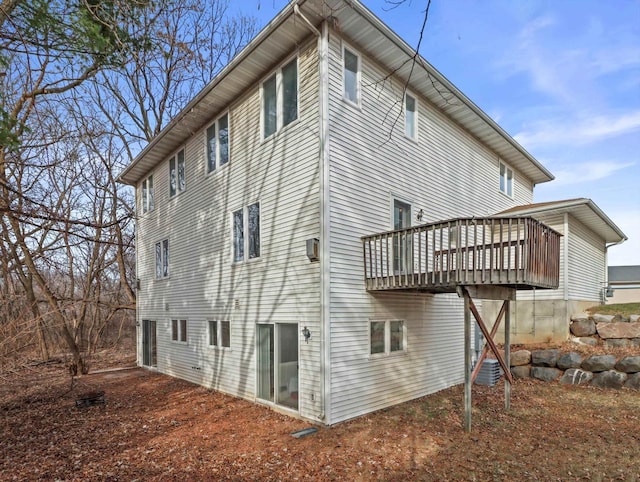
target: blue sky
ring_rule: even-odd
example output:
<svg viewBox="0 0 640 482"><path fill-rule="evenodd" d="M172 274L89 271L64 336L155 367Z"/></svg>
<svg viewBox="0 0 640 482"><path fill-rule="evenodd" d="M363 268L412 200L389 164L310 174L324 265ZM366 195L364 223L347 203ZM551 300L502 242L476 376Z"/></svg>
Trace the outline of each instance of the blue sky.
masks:
<svg viewBox="0 0 640 482"><path fill-rule="evenodd" d="M609 265L640 264L640 0L557 0L553 1L471 0L432 0L427 27L420 51L424 57L517 140L557 177L554 181L536 186L534 202L538 202L584 197L591 198L629 237L628 241L609 250ZM384 0L364 0L364 4L413 47L417 44L427 0L408 0L394 9ZM245 0L234 5L244 13L257 15L261 27L286 6L287 0Z"/></svg>

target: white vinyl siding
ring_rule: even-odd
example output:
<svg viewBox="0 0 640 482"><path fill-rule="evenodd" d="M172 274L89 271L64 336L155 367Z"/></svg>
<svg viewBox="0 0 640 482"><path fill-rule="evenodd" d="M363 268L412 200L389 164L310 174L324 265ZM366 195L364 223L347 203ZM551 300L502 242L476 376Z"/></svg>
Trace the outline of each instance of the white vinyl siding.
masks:
<svg viewBox="0 0 640 482"><path fill-rule="evenodd" d="M389 204L395 196L411 200L412 213L423 211L422 223L458 217L486 216L517 205L532 203L531 183L515 184L513 200L503 195L496 188L496 169L499 156L425 101L415 96L420 112L420 142L398 155L398 146L406 143L405 127L395 120L403 99L403 81L391 77L382 88L377 81L389 75L365 56L361 57L361 116L353 123L353 111L344 101L342 47L339 40L332 36L330 46L330 159L329 174L330 196L330 300L331 391L330 424L446 388L464 381L463 332L463 302L454 294L367 293L364 288L361 236L388 230L392 222ZM372 356L370 352L370 320L403 320L408 335L404 356Z"/></svg>
<svg viewBox="0 0 640 482"><path fill-rule="evenodd" d="M306 239L319 237L319 146L317 134L318 121L318 59L315 40L299 47L299 118L278 135L264 142L261 130L261 78L228 108L232 160L212 176L207 176L206 145L206 124L185 143L186 175L190 187L173 202L169 202L169 162L160 163L154 171L156 206L154 211L139 219L136 232L138 276L141 280L138 302L139 319L158 319L157 332L158 371L252 400L255 396L255 327L257 322L304 323L314 335L306 344L300 332L299 389L300 415L319 421L322 410L322 396L320 376L320 297L320 264L310 262L306 256ZM260 257L256 262L232 263L232 232L230 228L230 212L251 205L260 199ZM171 278L165 281L155 280L155 242L170 236ZM228 320L230 349L208 349L210 320ZM170 319L188 319L188 344L171 342Z"/></svg>
<svg viewBox="0 0 640 482"><path fill-rule="evenodd" d="M570 233L569 237L568 262L569 280L568 291L570 300L577 300L592 301L597 305L601 300L602 292L605 286L606 278L605 272L606 266L605 241L570 215L569 220Z"/></svg>

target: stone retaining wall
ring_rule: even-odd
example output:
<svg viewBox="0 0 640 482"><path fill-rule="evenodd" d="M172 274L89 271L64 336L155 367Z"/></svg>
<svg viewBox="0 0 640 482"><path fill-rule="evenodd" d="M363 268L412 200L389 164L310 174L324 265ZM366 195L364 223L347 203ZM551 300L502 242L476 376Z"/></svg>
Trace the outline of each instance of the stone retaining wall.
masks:
<svg viewBox="0 0 640 482"><path fill-rule="evenodd" d="M632 315L628 317L617 315L608 315L596 314L592 315L580 314L571 317L570 330L572 337L572 341L583 344L594 346L600 344L609 347L640 347L640 315Z"/></svg>
<svg viewBox="0 0 640 482"><path fill-rule="evenodd" d="M617 359L614 355L594 355L586 357L576 352L562 353L560 349L533 350L521 350L515 351L511 354L510 361L511 371L514 377L523 378L531 377L545 381L552 381L560 379L560 383L576 385L588 385L604 388L627 388L640 391L640 356L628 356Z"/></svg>

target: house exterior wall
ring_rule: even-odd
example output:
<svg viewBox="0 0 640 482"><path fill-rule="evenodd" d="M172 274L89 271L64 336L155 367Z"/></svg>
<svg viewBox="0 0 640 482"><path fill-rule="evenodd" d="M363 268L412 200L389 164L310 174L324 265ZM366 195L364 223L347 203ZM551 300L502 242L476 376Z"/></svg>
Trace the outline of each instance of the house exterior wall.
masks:
<svg viewBox="0 0 640 482"><path fill-rule="evenodd" d="M299 342L299 393L300 415L318 419L323 409L320 389L320 342L317 336L320 329L320 264L310 262L306 255L305 240L319 237L319 227L318 59L316 43L312 42L299 51L299 118L266 141L261 138L261 95L259 82L230 106L230 163L207 175L205 156L206 126L186 142L186 190L169 200L168 161L164 161L153 170L155 190L155 210L138 215L137 274L142 286L138 295L138 321L155 319L157 326L158 371L252 400L256 398L256 323L298 323L309 328L314 335L308 343ZM235 265L232 261L232 211L260 202L261 257ZM230 320L232 346L226 350L208 346L208 320ZM154 243L169 238L170 252L170 277L156 280ZM171 319L187 319L187 343L171 341ZM211 112L212 120L224 112ZM138 206L141 189L137 186Z"/></svg>
<svg viewBox="0 0 640 482"><path fill-rule="evenodd" d="M532 184L516 171L514 197L510 198L499 191L499 157L417 95L419 132L417 142L404 137L404 117L400 113L403 85L384 71L360 49L332 30L329 47L329 112L330 296L330 409L326 422L334 423L446 388L463 381L463 302L453 295L385 293L371 294L364 290L361 236L391 229L393 224L392 205L394 197L412 205L412 224L421 208L424 213L423 223L460 216L482 216L532 201ZM405 320L407 348L406 352L370 356L369 321L394 319ZM342 51L343 43L361 56L362 98L359 107L342 98Z"/></svg>

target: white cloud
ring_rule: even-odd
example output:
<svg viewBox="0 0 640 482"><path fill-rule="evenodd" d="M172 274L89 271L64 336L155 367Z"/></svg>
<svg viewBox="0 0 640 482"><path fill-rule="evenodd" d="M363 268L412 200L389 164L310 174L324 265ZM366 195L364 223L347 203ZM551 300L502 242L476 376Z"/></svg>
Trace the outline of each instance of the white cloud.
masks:
<svg viewBox="0 0 640 482"><path fill-rule="evenodd" d="M589 182L600 180L611 176L618 171L636 165L632 162L628 163L623 163L612 161L590 161L581 163L571 166L567 166L566 168L554 169L555 180L553 182L553 188L563 185L575 184Z"/></svg>
<svg viewBox="0 0 640 482"><path fill-rule="evenodd" d="M564 118L557 120L547 120L535 122L530 129L517 134L513 137L523 145L528 147L542 145L584 145L636 131L640 131L640 111L618 115L597 115L581 114L582 119L577 121Z"/></svg>

